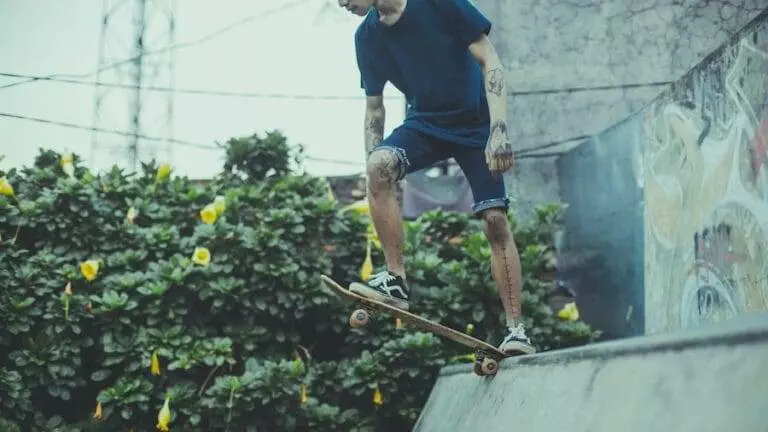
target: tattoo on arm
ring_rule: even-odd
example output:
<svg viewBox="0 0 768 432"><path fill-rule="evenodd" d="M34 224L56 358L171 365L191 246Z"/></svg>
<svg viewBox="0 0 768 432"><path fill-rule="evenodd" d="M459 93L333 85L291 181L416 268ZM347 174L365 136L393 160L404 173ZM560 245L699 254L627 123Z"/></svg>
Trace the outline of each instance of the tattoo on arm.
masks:
<svg viewBox="0 0 768 432"><path fill-rule="evenodd" d="M491 126L491 133L494 133L498 132L504 134L508 133L507 132L507 125L505 121L501 120L496 120Z"/></svg>
<svg viewBox="0 0 768 432"><path fill-rule="evenodd" d="M365 133L365 139L366 153L370 152L383 138L384 124L384 118L383 113L371 113L366 116Z"/></svg>
<svg viewBox="0 0 768 432"><path fill-rule="evenodd" d="M503 71L499 68L495 68L488 71L487 76L487 83L486 83L488 90L490 93L500 97L505 93L505 84L504 75Z"/></svg>
<svg viewBox="0 0 768 432"><path fill-rule="evenodd" d="M503 139L503 143L496 148L497 150L505 152L512 150L511 142L507 138L507 125L505 121L501 120L495 120L491 125L491 137L495 139ZM498 133L500 135L495 135Z"/></svg>

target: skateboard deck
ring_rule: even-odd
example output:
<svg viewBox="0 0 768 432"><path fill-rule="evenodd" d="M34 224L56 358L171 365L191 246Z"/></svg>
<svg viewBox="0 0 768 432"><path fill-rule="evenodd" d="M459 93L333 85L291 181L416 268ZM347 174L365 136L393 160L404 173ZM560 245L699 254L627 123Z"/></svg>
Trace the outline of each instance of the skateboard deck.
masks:
<svg viewBox="0 0 768 432"><path fill-rule="evenodd" d="M409 323L424 330L452 340L475 350L475 360L473 371L478 375L494 375L498 369L498 361L511 355L500 350L496 347L466 334L382 302L359 295L340 285L331 278L323 274L321 278L324 284L343 299L359 305L350 316L349 322L352 327L361 327L367 324L372 316L374 310L379 310L401 319L405 323Z"/></svg>

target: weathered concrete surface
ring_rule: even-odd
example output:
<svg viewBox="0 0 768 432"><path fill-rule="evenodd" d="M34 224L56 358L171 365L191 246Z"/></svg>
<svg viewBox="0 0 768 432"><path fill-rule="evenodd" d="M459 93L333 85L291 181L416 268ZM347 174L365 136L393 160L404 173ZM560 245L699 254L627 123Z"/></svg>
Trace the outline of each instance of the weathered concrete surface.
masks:
<svg viewBox="0 0 768 432"><path fill-rule="evenodd" d="M669 332L706 323L720 322L750 311L768 310L768 86L768 9L640 111L593 137L557 160L562 198L572 209L566 221L565 254L590 254L599 258L581 270L573 286L578 295L577 305L584 310L584 319L612 337Z"/></svg>
<svg viewBox="0 0 768 432"><path fill-rule="evenodd" d="M508 107L510 135L515 140L515 149L527 149L557 140L597 133L640 109L667 86L639 84L674 82L756 16L766 5L765 0L704 1L700 0L657 0L653 1L601 0L562 1L556 0L472 0L474 4L492 20L493 26L490 36L504 65L510 94Z"/></svg>
<svg viewBox="0 0 768 432"><path fill-rule="evenodd" d="M729 43L717 50L643 111L644 141L638 175L644 187L646 208L644 245L645 249L646 332L654 333L692 327L704 322L724 321L745 312L768 309L768 152L768 9Z"/></svg>
<svg viewBox="0 0 768 432"><path fill-rule="evenodd" d="M639 337L503 361L498 375L492 378L476 377L467 365L444 367L414 429L420 432L481 431L582 432L687 432L765 432L768 428L768 370L765 366L768 355L768 314L742 316L727 323L713 324L681 333Z"/></svg>
<svg viewBox="0 0 768 432"><path fill-rule="evenodd" d="M557 162L562 198L569 206L565 215L565 233L559 262L560 278L567 281L577 294L576 302L582 319L588 324L602 330L604 338L611 339L644 334L644 223L645 205L642 186L638 182L635 170L642 147L643 125L640 116L633 116L599 134L560 158ZM575 265L563 266L564 257L576 261Z"/></svg>

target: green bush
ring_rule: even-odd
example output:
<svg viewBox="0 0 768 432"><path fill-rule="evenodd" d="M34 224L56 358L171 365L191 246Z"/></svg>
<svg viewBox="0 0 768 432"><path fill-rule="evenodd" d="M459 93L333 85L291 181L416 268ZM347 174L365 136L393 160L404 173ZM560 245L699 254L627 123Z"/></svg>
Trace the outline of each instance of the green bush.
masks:
<svg viewBox="0 0 768 432"><path fill-rule="evenodd" d="M345 283L358 278L367 249L370 220L367 213L340 207L329 195L326 180L292 170L292 161L301 161L301 154L278 132L229 140L225 147L227 160L220 175L203 184L169 174L168 167L145 163L139 173L128 174L116 168L98 175L81 166L80 159L42 150L32 166L3 172L0 199L0 325L0 348L9 355L0 370L0 427L4 430L56 431L83 430L104 431L155 430L164 402L169 404L171 429L188 431L327 430L407 430L415 421L442 365L470 361L466 348L384 318L361 330L348 327L349 306L321 287L318 276L324 272ZM408 266L416 312L463 331L471 324L475 336L498 344L504 318L489 268L490 250L477 220L466 215L436 211L406 224ZM537 348L545 350L590 342L598 335L580 321L560 318L547 304L553 263L552 234L558 228L559 206L540 208L538 222L522 228L510 214L524 267L524 311ZM381 250L373 246L372 259L380 269L384 262Z"/></svg>

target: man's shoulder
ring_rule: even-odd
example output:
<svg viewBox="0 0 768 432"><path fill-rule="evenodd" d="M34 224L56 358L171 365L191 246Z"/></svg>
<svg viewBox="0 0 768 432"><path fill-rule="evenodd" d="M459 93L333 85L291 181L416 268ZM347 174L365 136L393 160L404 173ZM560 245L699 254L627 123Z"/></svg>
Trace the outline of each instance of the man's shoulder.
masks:
<svg viewBox="0 0 768 432"><path fill-rule="evenodd" d="M375 28L374 29L375 21L374 23L375 18L373 12L369 10L369 12L362 20L358 26L355 32L355 39L357 42L361 42L369 40L376 35Z"/></svg>

